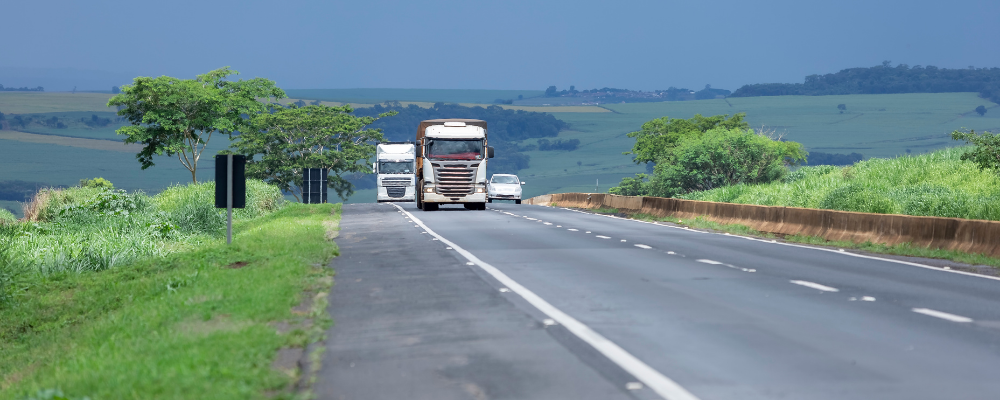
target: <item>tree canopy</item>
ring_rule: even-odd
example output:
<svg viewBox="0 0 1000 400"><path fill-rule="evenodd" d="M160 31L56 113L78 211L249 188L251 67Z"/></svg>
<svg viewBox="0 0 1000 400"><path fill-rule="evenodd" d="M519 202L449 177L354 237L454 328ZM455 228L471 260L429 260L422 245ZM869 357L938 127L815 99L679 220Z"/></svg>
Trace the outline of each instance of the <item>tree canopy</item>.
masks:
<svg viewBox="0 0 1000 400"><path fill-rule="evenodd" d="M179 161L191 172L192 180L196 182L197 163L212 135L217 132L228 137L237 132L250 131L250 117L266 111L268 106L259 100L280 99L286 94L271 81L263 78L256 78L249 80L229 81L225 78L239 73L225 67L198 76L194 79L180 79L166 76L156 77L136 77L132 84L121 86L121 92L110 99L107 106L119 108L118 114L131 124L116 130L119 135L125 135L125 143L138 143L144 146L136 157L144 170L156 164L152 161L155 155L177 156Z"/></svg>
<svg viewBox="0 0 1000 400"><path fill-rule="evenodd" d="M287 107L276 106L272 113L257 114L251 120L254 129L242 133L231 147L238 152L248 156L246 173L248 177L263 180L293 194L300 201L303 168L322 168L328 170L329 187L335 190L340 198L346 200L354 191L354 186L342 175L352 173L371 173L367 160L375 155L375 143L384 139L381 130L367 127L380 118L395 115L393 110L374 116L358 116L351 114L354 110L348 105L333 107L321 105L311 105L302 107L292 104Z"/></svg>
<svg viewBox="0 0 1000 400"><path fill-rule="evenodd" d="M710 130L719 127L727 129L741 129L746 130L750 128L749 124L744 120L746 113L738 113L730 117L726 115L719 115L708 117L697 114L689 119L683 119L664 117L645 122L639 131L628 133L628 137L637 138L632 150L623 154L631 154L635 156L634 160L638 165L650 162L659 163L670 155L672 150L681 140L692 137L697 137Z"/></svg>
<svg viewBox="0 0 1000 400"><path fill-rule="evenodd" d="M962 160L973 161L981 170L991 169L1000 174L1000 134L996 134L989 132L976 133L975 131L961 131L955 130L951 135L954 140L961 140L973 145L973 149L960 156Z"/></svg>

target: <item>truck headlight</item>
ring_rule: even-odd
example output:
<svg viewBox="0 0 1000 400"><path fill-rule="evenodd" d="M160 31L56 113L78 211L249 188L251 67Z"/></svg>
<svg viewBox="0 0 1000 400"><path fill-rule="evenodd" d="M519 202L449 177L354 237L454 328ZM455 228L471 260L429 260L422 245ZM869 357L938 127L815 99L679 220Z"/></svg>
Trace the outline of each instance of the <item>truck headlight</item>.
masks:
<svg viewBox="0 0 1000 400"><path fill-rule="evenodd" d="M433 193L434 190L433 187L425 187L424 189L425 193Z"/></svg>
<svg viewBox="0 0 1000 400"><path fill-rule="evenodd" d="M480 187L481 188L476 188L476 193L482 193L486 190L485 189Z"/></svg>

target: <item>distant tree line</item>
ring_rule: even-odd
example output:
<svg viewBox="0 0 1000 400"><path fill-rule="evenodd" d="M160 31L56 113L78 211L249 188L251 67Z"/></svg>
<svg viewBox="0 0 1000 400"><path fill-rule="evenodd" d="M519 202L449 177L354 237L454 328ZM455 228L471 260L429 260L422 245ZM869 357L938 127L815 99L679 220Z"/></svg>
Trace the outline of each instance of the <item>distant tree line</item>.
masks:
<svg viewBox="0 0 1000 400"><path fill-rule="evenodd" d="M1000 68L983 68L951 69L917 65L912 67L902 63L892 68L890 61L885 61L881 65L865 68L855 68L845 69L833 74L807 76L804 83L775 83L746 85L736 90L731 96L736 97L774 96L789 95L830 95L863 94L966 92L978 92L980 96L1000 104Z"/></svg>
<svg viewBox="0 0 1000 400"><path fill-rule="evenodd" d="M808 154L808 162L804 165L809 165L813 166L818 165L834 165L839 166L848 165L852 165L857 162L863 160L863 155L859 153L842 154L834 153L810 152Z"/></svg>
<svg viewBox="0 0 1000 400"><path fill-rule="evenodd" d="M403 106L396 100L373 106L374 107L356 109L355 114L359 116L373 116L392 111L399 112L395 116L379 119L369 127L382 129L386 141L414 141L417 127L421 121L430 119L453 118L480 119L488 122L488 143L495 148L496 157L488 161L488 173L514 173L529 167L530 157L522 152L514 142L533 138L556 137L559 131L566 128L568 124L546 113L504 109L498 106L478 107L466 107L455 104L435 103L431 108L424 108L414 105ZM349 179L360 189L375 187L374 176L369 174L357 174Z"/></svg>
<svg viewBox="0 0 1000 400"><path fill-rule="evenodd" d="M4 87L1 83L0 86L0 91L37 91L39 92L44 91L44 88L40 86L34 88L24 87L17 88L13 87Z"/></svg>
<svg viewBox="0 0 1000 400"><path fill-rule="evenodd" d="M545 91L544 97L570 97L587 99L589 101L602 103L678 101L711 99L730 96L731 90L711 88L711 85L706 84L704 89L697 91L684 88L669 87L665 90L643 91L604 87L605 88L577 91L573 85L567 90L560 91L556 86L550 86Z"/></svg>

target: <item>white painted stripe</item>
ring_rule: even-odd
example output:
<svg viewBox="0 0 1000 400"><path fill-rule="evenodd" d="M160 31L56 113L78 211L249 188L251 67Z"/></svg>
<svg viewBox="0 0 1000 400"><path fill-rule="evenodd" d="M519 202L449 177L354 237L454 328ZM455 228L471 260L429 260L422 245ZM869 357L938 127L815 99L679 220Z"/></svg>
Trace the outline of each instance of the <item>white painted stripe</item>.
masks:
<svg viewBox="0 0 1000 400"><path fill-rule="evenodd" d="M699 399L674 381L657 371L611 341L584 324L555 307L493 266L481 260L476 256L441 236L425 225L418 219L398 205L391 204L403 211L421 225L432 235L453 248L470 261L474 263L506 287L523 298L543 313L591 346L662 397L668 400L697 400Z"/></svg>
<svg viewBox="0 0 1000 400"><path fill-rule="evenodd" d="M700 262L708 264L718 265L722 265L724 263L717 261L705 259L698 259L697 262Z"/></svg>
<svg viewBox="0 0 1000 400"><path fill-rule="evenodd" d="M566 230L571 231L575 232L579 230L578 229L569 228Z"/></svg>
<svg viewBox="0 0 1000 400"><path fill-rule="evenodd" d="M596 235L597 238L608 239L610 239L610 237L601 235Z"/></svg>
<svg viewBox="0 0 1000 400"><path fill-rule="evenodd" d="M973 322L973 319L966 317L948 313L925 308L913 308L912 311L918 313L947 320L954 322L962 323L966 323Z"/></svg>
<svg viewBox="0 0 1000 400"><path fill-rule="evenodd" d="M547 225L553 225L553 224L549 222L545 222L542 224Z"/></svg>
<svg viewBox="0 0 1000 400"><path fill-rule="evenodd" d="M651 249L652 247L647 245L641 244L636 244L633 246L645 249Z"/></svg>
<svg viewBox="0 0 1000 400"><path fill-rule="evenodd" d="M790 280L791 283L811 288L823 291L832 292L839 292L839 289L827 286L812 282L799 280Z"/></svg>
<svg viewBox="0 0 1000 400"><path fill-rule="evenodd" d="M912 266L927 269L964 275L969 276L1000 281L1000 277L973 273L951 269L946 267L942 268L935 267L928 265L905 261L865 255L843 251L843 249L837 250L798 244L779 242L769 239L763 239L733 234L729 234L732 236L754 241L815 250L824 251L854 257L876 260ZM598 214L588 213L583 211L560 207L556 207L564 210L574 212L585 214L622 219L638 223L648 224L700 233L713 234L717 233L701 231L681 226L676 226L666 225L655 222L645 221ZM549 207L542 205L535 205L541 207Z"/></svg>

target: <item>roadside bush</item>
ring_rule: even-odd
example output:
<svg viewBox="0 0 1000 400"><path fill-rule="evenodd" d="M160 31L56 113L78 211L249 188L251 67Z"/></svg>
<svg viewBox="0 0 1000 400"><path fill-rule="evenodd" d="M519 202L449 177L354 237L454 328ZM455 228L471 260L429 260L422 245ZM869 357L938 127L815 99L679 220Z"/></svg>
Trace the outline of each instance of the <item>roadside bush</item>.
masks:
<svg viewBox="0 0 1000 400"><path fill-rule="evenodd" d="M17 222L16 216L7 209L0 208L0 225L15 223Z"/></svg>
<svg viewBox="0 0 1000 400"><path fill-rule="evenodd" d="M84 179L80 180L80 187L97 188L113 189L114 185L109 181L100 177L90 179Z"/></svg>

